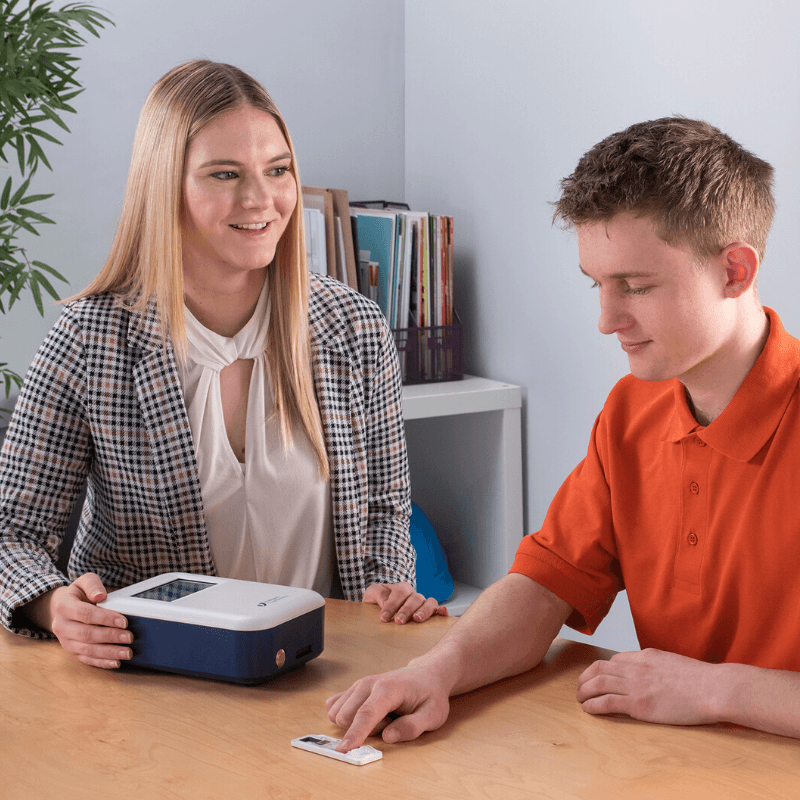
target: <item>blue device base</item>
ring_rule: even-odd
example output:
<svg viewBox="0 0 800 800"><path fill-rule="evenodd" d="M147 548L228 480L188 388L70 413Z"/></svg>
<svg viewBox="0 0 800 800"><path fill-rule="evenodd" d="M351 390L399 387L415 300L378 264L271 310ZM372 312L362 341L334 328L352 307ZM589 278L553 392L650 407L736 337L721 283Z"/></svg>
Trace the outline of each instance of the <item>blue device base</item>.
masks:
<svg viewBox="0 0 800 800"><path fill-rule="evenodd" d="M240 631L127 615L129 630L134 634L133 655L130 660L120 662L123 667L132 666L251 685L260 683L293 669L318 656L324 648L324 605L287 622L269 629L250 631ZM278 658L279 651L283 651L283 659Z"/></svg>

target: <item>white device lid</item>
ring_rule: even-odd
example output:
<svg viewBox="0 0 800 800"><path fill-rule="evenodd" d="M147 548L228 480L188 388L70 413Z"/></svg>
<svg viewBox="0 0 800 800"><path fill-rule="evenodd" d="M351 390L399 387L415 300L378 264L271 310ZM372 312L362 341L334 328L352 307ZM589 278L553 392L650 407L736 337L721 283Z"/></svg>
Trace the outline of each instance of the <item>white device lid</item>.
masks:
<svg viewBox="0 0 800 800"><path fill-rule="evenodd" d="M110 593L98 606L112 609L122 614L233 630L248 631L268 629L282 624L323 606L326 600L313 590L219 577L174 572L159 575Z"/></svg>

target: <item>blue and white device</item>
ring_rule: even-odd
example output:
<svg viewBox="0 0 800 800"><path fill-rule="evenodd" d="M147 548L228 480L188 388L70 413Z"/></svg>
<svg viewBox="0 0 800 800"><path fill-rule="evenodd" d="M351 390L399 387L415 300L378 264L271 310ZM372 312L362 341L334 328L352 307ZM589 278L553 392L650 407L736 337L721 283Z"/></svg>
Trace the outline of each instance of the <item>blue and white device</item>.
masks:
<svg viewBox="0 0 800 800"><path fill-rule="evenodd" d="M175 572L162 574L110 593L99 606L123 613L134 636L132 658L123 664L247 684L257 684L319 656L324 646L324 597L311 590L211 576Z"/></svg>

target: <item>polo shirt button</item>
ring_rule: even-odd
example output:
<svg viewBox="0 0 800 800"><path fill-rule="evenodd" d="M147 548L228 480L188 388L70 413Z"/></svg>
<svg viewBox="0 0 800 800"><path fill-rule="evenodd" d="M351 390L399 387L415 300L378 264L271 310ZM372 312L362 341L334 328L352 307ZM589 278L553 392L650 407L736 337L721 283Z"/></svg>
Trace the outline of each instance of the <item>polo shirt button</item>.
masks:
<svg viewBox="0 0 800 800"><path fill-rule="evenodd" d="M698 544L698 538L695 533L690 533L687 538L688 539L688 543L693 546Z"/></svg>
<svg viewBox="0 0 800 800"><path fill-rule="evenodd" d="M700 447L704 447L707 445L706 444L703 440L698 437L697 439L696 437L696 442Z"/></svg>
<svg viewBox="0 0 800 800"><path fill-rule="evenodd" d="M696 482L692 482L690 485L690 489L692 493L696 495L699 494L699 490L700 490L699 486Z"/></svg>

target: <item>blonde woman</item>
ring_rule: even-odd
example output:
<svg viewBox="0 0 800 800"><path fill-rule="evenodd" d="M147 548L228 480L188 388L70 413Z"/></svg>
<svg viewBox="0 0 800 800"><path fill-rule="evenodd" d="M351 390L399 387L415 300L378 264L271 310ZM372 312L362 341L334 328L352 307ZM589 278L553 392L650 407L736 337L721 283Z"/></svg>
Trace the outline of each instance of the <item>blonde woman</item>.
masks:
<svg viewBox="0 0 800 800"><path fill-rule="evenodd" d="M0 464L0 621L8 629L31 636L56 635L64 648L89 665L113 669L130 656L131 635L119 614L95 606L112 589L167 571L184 571L313 588L323 594L379 604L383 621L423 621L437 612L439 604L414 592L414 553L408 536L409 483L401 409L401 386L391 331L375 306L357 293L306 270L298 169L287 127L264 87L234 66L195 60L169 71L151 90L140 117L120 224L107 261L92 285L68 302L29 370L7 434ZM85 482L87 496L69 564L70 581L54 567L57 551L74 499Z"/></svg>

